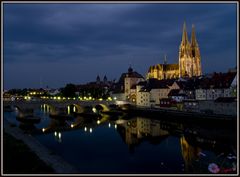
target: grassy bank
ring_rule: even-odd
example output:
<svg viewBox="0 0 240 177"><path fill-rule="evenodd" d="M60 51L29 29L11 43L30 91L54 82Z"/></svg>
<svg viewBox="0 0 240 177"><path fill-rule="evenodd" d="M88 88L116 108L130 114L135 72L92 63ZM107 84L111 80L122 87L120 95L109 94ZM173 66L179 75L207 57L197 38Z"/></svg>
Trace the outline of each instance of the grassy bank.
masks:
<svg viewBox="0 0 240 177"><path fill-rule="evenodd" d="M50 167L45 164L35 153L31 151L28 146L23 143L23 141L16 139L10 135L4 132L3 139L3 173L6 174L40 174L38 173L45 174L49 174L54 173L54 170Z"/></svg>

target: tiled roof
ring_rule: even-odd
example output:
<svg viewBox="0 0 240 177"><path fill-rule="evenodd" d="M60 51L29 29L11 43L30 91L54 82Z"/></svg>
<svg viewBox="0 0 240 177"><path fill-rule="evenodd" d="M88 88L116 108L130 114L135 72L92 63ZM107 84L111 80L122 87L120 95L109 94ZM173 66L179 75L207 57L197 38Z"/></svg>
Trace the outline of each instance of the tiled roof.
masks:
<svg viewBox="0 0 240 177"><path fill-rule="evenodd" d="M236 75L236 72L229 72L227 73L215 73L211 76L213 77L209 77L201 79L199 86L199 88L207 89L211 88L215 89L220 88L229 88Z"/></svg>

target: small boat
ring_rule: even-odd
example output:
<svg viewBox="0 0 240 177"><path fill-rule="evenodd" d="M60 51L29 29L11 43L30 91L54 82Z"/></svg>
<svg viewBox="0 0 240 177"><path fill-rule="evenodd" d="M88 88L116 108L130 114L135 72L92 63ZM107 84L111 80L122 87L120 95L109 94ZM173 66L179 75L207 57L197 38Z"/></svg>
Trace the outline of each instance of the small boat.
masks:
<svg viewBox="0 0 240 177"><path fill-rule="evenodd" d="M30 116L26 116L22 117L16 116L16 120L20 121L18 122L27 123L32 123L33 124L38 123L42 120L41 119L40 117L32 116L28 115Z"/></svg>

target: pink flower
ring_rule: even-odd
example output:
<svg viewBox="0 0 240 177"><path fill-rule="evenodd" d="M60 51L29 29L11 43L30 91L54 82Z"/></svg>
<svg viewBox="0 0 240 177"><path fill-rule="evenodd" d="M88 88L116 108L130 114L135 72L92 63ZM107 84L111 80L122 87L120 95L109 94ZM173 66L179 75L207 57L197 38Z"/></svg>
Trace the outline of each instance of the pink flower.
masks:
<svg viewBox="0 0 240 177"><path fill-rule="evenodd" d="M209 163L208 170L212 173L218 173L220 170L217 164L213 163L211 163L210 165Z"/></svg>

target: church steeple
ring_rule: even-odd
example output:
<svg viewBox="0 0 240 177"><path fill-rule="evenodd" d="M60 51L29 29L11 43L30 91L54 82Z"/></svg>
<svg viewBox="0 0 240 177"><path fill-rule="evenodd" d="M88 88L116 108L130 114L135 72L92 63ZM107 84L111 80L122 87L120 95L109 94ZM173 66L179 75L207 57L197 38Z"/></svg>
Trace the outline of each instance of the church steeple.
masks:
<svg viewBox="0 0 240 177"><path fill-rule="evenodd" d="M100 76L98 75L97 74L96 83L99 84L101 80L100 81Z"/></svg>
<svg viewBox="0 0 240 177"><path fill-rule="evenodd" d="M183 29L182 40L181 45L185 45L185 46L189 43L188 40L187 32L186 27L186 22L184 22Z"/></svg>
<svg viewBox="0 0 240 177"><path fill-rule="evenodd" d="M165 53L164 58L164 63L166 66L167 62L167 57Z"/></svg>
<svg viewBox="0 0 240 177"><path fill-rule="evenodd" d="M195 27L193 23L192 27L191 40L191 47L198 47L198 45L195 32Z"/></svg>

